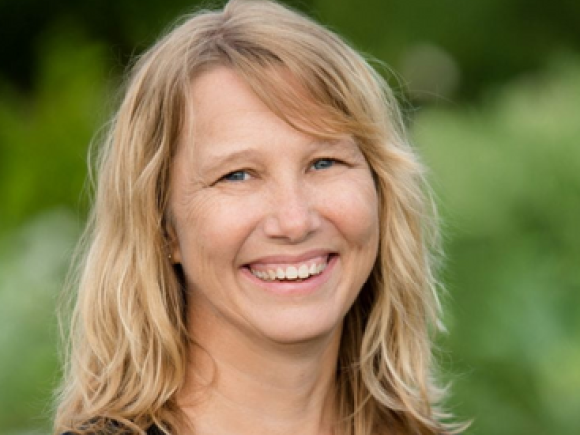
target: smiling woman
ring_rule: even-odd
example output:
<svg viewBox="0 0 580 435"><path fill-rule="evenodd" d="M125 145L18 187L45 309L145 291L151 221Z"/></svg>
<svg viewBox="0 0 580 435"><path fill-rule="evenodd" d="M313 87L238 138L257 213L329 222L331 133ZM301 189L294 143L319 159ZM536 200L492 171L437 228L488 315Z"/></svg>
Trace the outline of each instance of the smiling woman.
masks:
<svg viewBox="0 0 580 435"><path fill-rule="evenodd" d="M231 67L216 66L198 77L192 84L191 101L196 113L189 136L178 147L171 176L168 230L173 260L182 267L188 292L190 336L216 359L213 342L231 341L226 352L239 356L250 345L246 342L283 343L303 342L320 337L339 344L342 321L367 278L376 259L379 234L377 194L369 166L354 140L348 137L322 142L292 127L273 113ZM311 266L315 272L309 277Z"/></svg>
<svg viewBox="0 0 580 435"><path fill-rule="evenodd" d="M389 88L364 59L332 33L299 14L270 1L231 0L223 10L198 12L171 31L138 60L132 71L124 99L101 152L96 201L85 239L70 337L71 346L55 424L55 433L96 434L254 434L258 433L359 435L455 433L458 426L442 420L446 415L437 409L442 396L433 383L429 328L438 322L439 314L430 254L436 247L435 227L424 192L422 169L406 140Z"/></svg>

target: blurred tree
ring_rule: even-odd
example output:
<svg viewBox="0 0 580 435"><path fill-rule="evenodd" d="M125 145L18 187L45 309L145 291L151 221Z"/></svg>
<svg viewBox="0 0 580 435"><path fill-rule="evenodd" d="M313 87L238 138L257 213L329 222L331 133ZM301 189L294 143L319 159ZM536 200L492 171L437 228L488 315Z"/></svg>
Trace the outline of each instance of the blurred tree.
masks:
<svg viewBox="0 0 580 435"><path fill-rule="evenodd" d="M57 385L60 372L57 362L57 326L54 313L57 296L62 286L62 279L66 270L74 240L78 237L79 224L70 210L59 208L39 214L11 234L0 238L0 347L3 351L0 355L0 435L17 434L48 433L52 416L52 392Z"/></svg>
<svg viewBox="0 0 580 435"><path fill-rule="evenodd" d="M0 86L4 97L0 100L0 196L2 200L2 213L0 217L0 234L21 222L27 217L48 208L64 204L75 208L86 203L81 193L86 174L86 161L87 147L98 123L105 119L104 113L107 84L102 44L87 41L78 30L71 28L51 35L44 41L42 53L33 88L35 98L31 99L19 93L5 83Z"/></svg>
<svg viewBox="0 0 580 435"><path fill-rule="evenodd" d="M543 65L546 58L556 46L580 50L580 2L573 0L555 0L547 4L538 0L474 0L467 2L452 0L439 1L367 0L363 2L352 0L287 0L286 2L319 18L350 38L359 47L390 63L397 71L402 64L408 51L425 43L436 45L455 59L461 72L462 82L456 97L469 98L479 95L488 86ZM147 46L159 32L179 14L193 10L201 4L208 5L224 3L219 1L174 0L170 3L159 0L88 0L81 2L70 0L56 0L49 2L38 0L2 0L0 6L0 58L5 60L0 67L0 75L24 89L30 89L37 66L38 46L47 30L64 21L73 22L91 38L103 41L113 52L117 67L126 64L130 56Z"/></svg>
<svg viewBox="0 0 580 435"><path fill-rule="evenodd" d="M501 435L551 434L575 434L580 426L578 411L580 407L580 315L580 233L577 228L580 215L580 175L578 171L580 126L580 57L554 58L549 70L493 91L478 110L429 108L417 115L415 135L432 170L446 225L448 265L445 280L452 295L451 332L443 347L459 358L453 371L466 374L468 380L458 381L455 401L462 414L475 417L474 433Z"/></svg>

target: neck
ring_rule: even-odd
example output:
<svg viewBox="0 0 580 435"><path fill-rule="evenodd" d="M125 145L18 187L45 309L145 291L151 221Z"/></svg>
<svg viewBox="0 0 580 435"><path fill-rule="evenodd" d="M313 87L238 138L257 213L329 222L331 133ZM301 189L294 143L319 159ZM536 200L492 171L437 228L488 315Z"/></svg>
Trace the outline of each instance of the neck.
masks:
<svg viewBox="0 0 580 435"><path fill-rule="evenodd" d="M336 379L336 367L341 331L337 330L326 336L300 343L275 343L249 337L238 329L216 325L217 319L201 319L197 316L195 325L190 324L191 337L196 344L190 346L188 374L185 387L179 399L180 406L197 434L229 435L234 433L238 435L262 433L276 434L327 435L334 433L334 427L337 420L335 383Z"/></svg>

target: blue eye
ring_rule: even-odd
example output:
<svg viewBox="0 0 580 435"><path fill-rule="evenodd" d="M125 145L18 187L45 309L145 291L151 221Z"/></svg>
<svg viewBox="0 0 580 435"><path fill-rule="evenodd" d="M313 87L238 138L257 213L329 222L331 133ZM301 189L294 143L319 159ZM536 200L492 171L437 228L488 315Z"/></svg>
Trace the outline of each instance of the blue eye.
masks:
<svg viewBox="0 0 580 435"><path fill-rule="evenodd" d="M241 170L237 171L236 171L229 173L222 177L223 180L228 181L236 182L241 181L246 181L250 176L247 171Z"/></svg>
<svg viewBox="0 0 580 435"><path fill-rule="evenodd" d="M327 169L333 166L336 162L334 159L326 158L322 159L320 159L315 161L312 166L315 170Z"/></svg>

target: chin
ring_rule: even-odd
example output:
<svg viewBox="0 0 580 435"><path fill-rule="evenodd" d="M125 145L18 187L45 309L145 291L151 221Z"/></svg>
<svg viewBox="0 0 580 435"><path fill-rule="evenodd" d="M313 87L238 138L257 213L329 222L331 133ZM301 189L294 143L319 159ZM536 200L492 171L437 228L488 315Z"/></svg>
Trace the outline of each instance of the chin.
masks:
<svg viewBox="0 0 580 435"><path fill-rule="evenodd" d="M330 319L321 319L320 314L310 318L293 314L289 316L277 315L276 328L269 327L263 329L263 335L274 343L282 345L298 345L313 344L330 341L341 336L343 319L333 321Z"/></svg>

